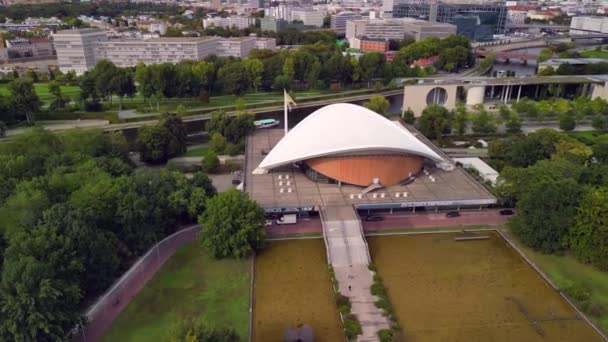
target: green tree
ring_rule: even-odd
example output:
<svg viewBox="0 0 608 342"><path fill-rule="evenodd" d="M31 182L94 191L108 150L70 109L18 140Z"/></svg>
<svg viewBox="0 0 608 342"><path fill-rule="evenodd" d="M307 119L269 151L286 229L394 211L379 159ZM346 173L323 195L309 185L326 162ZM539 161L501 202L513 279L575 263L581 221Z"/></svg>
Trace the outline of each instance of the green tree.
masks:
<svg viewBox="0 0 608 342"><path fill-rule="evenodd" d="M559 128L564 131L569 132L569 131L573 131L576 126L576 121L573 113L569 112L568 112L561 114L559 118Z"/></svg>
<svg viewBox="0 0 608 342"><path fill-rule="evenodd" d="M186 144L187 132L184 123L177 115L166 113L156 125L152 126L146 126L141 128L137 139L141 160L150 163L164 163L169 159L183 153L187 150Z"/></svg>
<svg viewBox="0 0 608 342"><path fill-rule="evenodd" d="M608 164L608 141L600 141L591 147L593 151L593 156L597 161L601 163Z"/></svg>
<svg viewBox="0 0 608 342"><path fill-rule="evenodd" d="M10 246L7 248L0 286L0 310L3 318L0 322L0 336L6 336L13 341L63 341L80 319L79 305L81 298L81 291L78 285L78 278L83 269L81 260L77 255L72 241L54 230L43 227L38 227L25 231L18 232L10 242Z"/></svg>
<svg viewBox="0 0 608 342"><path fill-rule="evenodd" d="M287 83L287 88L285 89L289 89L291 88L291 84L294 80L295 76L295 69L294 62L293 58L289 57L285 59L282 70L282 75Z"/></svg>
<svg viewBox="0 0 608 342"><path fill-rule="evenodd" d="M211 151L207 152L204 157L203 160L202 168L205 173L215 173L217 170L220 164L220 162L215 151L211 150Z"/></svg>
<svg viewBox="0 0 608 342"><path fill-rule="evenodd" d="M517 113L513 111L510 111L509 116L506 120L505 122L506 130L508 133L519 133L521 132L521 128L523 121Z"/></svg>
<svg viewBox="0 0 608 342"><path fill-rule="evenodd" d="M6 133L7 129L7 126L5 122L1 121L0 122L0 138L4 137Z"/></svg>
<svg viewBox="0 0 608 342"><path fill-rule="evenodd" d="M241 62L237 61L233 61L221 67L218 72L218 80L221 82L223 90L227 93L230 93L236 95L240 95L244 92L249 88L249 82L248 75L247 71Z"/></svg>
<svg viewBox="0 0 608 342"><path fill-rule="evenodd" d="M381 115L386 116L390 104L389 102L384 96L380 95L374 95L370 97L370 99L363 105L367 108Z"/></svg>
<svg viewBox="0 0 608 342"><path fill-rule="evenodd" d="M367 82L369 89L372 79L382 76L382 71L384 67L385 62L385 58L382 54L373 52L371 53L367 53L362 56L359 61L361 72L361 79Z"/></svg>
<svg viewBox="0 0 608 342"><path fill-rule="evenodd" d="M403 111L402 117L405 123L414 125L413 124L415 123L416 119L414 112L409 108L404 112Z"/></svg>
<svg viewBox="0 0 608 342"><path fill-rule="evenodd" d="M113 92L115 94L119 97L120 103L119 110L122 110L124 97L131 97L135 95L136 91L136 87L134 81L132 72L126 69L118 69L115 76Z"/></svg>
<svg viewBox="0 0 608 342"><path fill-rule="evenodd" d="M8 87L10 94L10 104L16 113L24 115L28 123L31 124L34 122L34 114L39 111L40 100L31 81L27 79L17 79L8 83Z"/></svg>
<svg viewBox="0 0 608 342"><path fill-rule="evenodd" d="M552 50L549 48L545 48L543 49L542 49L538 57L538 63L540 63L548 60L552 58L553 54L553 50Z"/></svg>
<svg viewBox="0 0 608 342"><path fill-rule="evenodd" d="M209 149L217 154L223 154L227 146L227 142L224 136L216 132L212 136L209 143Z"/></svg>
<svg viewBox="0 0 608 342"><path fill-rule="evenodd" d="M436 105L430 105L425 108L418 119L418 123L421 133L430 139L437 139L442 137L442 135L450 132L452 127L452 120L450 112L442 106Z"/></svg>
<svg viewBox="0 0 608 342"><path fill-rule="evenodd" d="M586 263L589 263L603 270L608 270L608 247L605 242L608 238L608 205L608 187L605 186L600 188L589 190L583 197L577 212L574 225L571 228L568 236L568 240L570 247L576 258Z"/></svg>
<svg viewBox="0 0 608 342"><path fill-rule="evenodd" d="M469 121L469 114L465 106L463 105L458 105L455 111L454 119L454 123L457 134L462 135L466 132L467 125Z"/></svg>
<svg viewBox="0 0 608 342"><path fill-rule="evenodd" d="M265 235L264 225L265 219L263 210L244 193L234 189L219 194L207 201L207 210L198 218L202 228L200 236L201 242L204 248L209 251L217 258L233 257L240 258L245 257L262 246Z"/></svg>
<svg viewBox="0 0 608 342"><path fill-rule="evenodd" d="M482 106L476 110L471 119L473 132L480 134L486 134L495 133L497 128L495 124L495 117Z"/></svg>
<svg viewBox="0 0 608 342"><path fill-rule="evenodd" d="M244 69L246 70L249 81L249 83L256 93L262 81L263 63L259 59L251 58L247 58L242 61Z"/></svg>
<svg viewBox="0 0 608 342"><path fill-rule="evenodd" d="M608 119L605 115L599 114L597 114L593 116L592 121L591 123L593 128L600 131L604 131L608 129Z"/></svg>
<svg viewBox="0 0 608 342"><path fill-rule="evenodd" d="M526 245L545 253L553 253L566 247L564 239L569 229L574 222L574 217L580 196L580 187L574 179L561 179L553 180L541 179L536 182L528 184L526 191L520 196L516 206L517 214L510 222L513 231L521 240Z"/></svg>
<svg viewBox="0 0 608 342"><path fill-rule="evenodd" d="M48 88L49 94L51 94L53 98L49 106L50 109L63 109L68 101L70 100L65 98L64 99L59 83L55 81L51 81L50 83L49 81Z"/></svg>

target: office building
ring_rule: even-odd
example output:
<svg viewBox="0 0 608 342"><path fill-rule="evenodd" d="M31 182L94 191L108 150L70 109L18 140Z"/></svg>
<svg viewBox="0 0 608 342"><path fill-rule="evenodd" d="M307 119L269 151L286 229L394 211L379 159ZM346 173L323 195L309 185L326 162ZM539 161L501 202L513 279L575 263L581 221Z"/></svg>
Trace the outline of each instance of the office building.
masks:
<svg viewBox="0 0 608 342"><path fill-rule="evenodd" d="M571 18L570 31L569 30L570 35L585 35L601 33L608 33L608 17L581 16Z"/></svg>
<svg viewBox="0 0 608 342"><path fill-rule="evenodd" d="M245 16L231 16L226 18L218 17L203 19L203 27L206 28L213 26L216 27L230 28L234 27L238 29L244 29L249 27L255 25L255 20L253 17Z"/></svg>
<svg viewBox="0 0 608 342"><path fill-rule="evenodd" d="M128 67L137 65L139 63L149 64L170 63L177 63L184 60L200 60L210 55L218 53L221 38L215 37L202 37L198 38L160 38L145 40L113 40L98 43L96 49L96 60L107 59L111 61L119 67Z"/></svg>
<svg viewBox="0 0 608 342"><path fill-rule="evenodd" d="M256 38L252 37L234 37L232 38L227 38L219 40L219 44L217 46L217 55L221 57L225 57L232 56L242 58L249 56L250 51L256 48Z"/></svg>
<svg viewBox="0 0 608 342"><path fill-rule="evenodd" d="M389 41L382 39L376 39L364 37L358 37L353 40L357 42L353 45L358 45L358 47L352 46L366 52L378 52L383 53L389 50Z"/></svg>
<svg viewBox="0 0 608 342"><path fill-rule="evenodd" d="M276 39L274 38L256 38L255 41L255 48L258 49L268 49L272 50L276 49Z"/></svg>
<svg viewBox="0 0 608 342"><path fill-rule="evenodd" d="M362 19L361 15L357 13L349 11L345 11L331 16L331 23L330 25L331 29L338 33L346 33L346 25L347 21L353 20L357 20Z"/></svg>
<svg viewBox="0 0 608 342"><path fill-rule="evenodd" d="M106 32L98 29L83 29L79 30L68 30L60 31L53 35L54 46L57 52L57 61L59 69L63 72L73 71L79 75L94 67L96 62L95 49L98 44L108 40Z"/></svg>
<svg viewBox="0 0 608 342"><path fill-rule="evenodd" d="M484 3L451 3L439 2L437 8L437 12L436 21L442 23L454 23L454 17L458 15L465 16L475 17L481 30L485 30L490 29L493 34L504 34L506 29L507 11L504 3L500 2ZM428 20L430 11L430 3L425 3L403 2L403 0L390 0L384 5L389 6L392 1L392 10L388 13L394 18L412 18Z"/></svg>
<svg viewBox="0 0 608 342"><path fill-rule="evenodd" d="M321 11L317 11L310 9L295 9L291 11L291 21L300 21L306 26L322 27L323 25L324 13Z"/></svg>
<svg viewBox="0 0 608 342"><path fill-rule="evenodd" d="M432 23L420 20L409 18L400 18L398 19L365 19L348 21L346 27L346 38L350 41L354 38L362 36L373 39L396 40L401 40L406 37L410 37L419 40L431 36L435 36L440 38L444 38L452 34L456 33L456 26L444 23Z"/></svg>
<svg viewBox="0 0 608 342"><path fill-rule="evenodd" d="M528 11L520 10L515 10L509 9L507 12L507 23L513 25L521 25L525 24L525 20L527 16Z"/></svg>

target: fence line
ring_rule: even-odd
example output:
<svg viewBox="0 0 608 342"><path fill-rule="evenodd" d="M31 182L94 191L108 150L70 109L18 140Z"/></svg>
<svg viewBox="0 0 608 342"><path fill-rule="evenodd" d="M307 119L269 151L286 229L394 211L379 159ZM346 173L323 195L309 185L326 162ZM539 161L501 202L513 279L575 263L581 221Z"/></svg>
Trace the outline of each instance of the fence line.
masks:
<svg viewBox="0 0 608 342"><path fill-rule="evenodd" d="M85 327L81 327L73 339L76 342L97 341L110 326L112 322L128 304L139 292L169 258L174 255L179 248L185 244L194 241L197 237L200 226L194 225L183 229L165 238L149 249L148 252L141 257L114 283L112 287L108 290L86 311L85 316L87 322Z"/></svg>

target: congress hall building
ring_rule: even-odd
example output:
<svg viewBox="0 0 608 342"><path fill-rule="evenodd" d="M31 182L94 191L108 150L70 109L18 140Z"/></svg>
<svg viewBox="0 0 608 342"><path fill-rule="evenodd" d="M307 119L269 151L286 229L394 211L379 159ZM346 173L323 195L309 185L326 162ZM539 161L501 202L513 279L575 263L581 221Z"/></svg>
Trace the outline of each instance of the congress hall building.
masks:
<svg viewBox="0 0 608 342"><path fill-rule="evenodd" d="M354 104L341 103L325 106L310 114L286 134L283 129L258 129L248 137L244 190L270 213L304 213L316 211L322 206L352 205L358 210L431 210L482 207L496 203L496 198L439 149L413 128L388 119L366 108Z"/></svg>

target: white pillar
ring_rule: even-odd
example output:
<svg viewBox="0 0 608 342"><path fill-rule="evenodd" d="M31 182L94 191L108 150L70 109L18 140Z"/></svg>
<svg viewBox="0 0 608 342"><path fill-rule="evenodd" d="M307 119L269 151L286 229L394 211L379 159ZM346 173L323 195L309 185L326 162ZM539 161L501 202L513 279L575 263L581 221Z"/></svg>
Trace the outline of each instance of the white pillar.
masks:
<svg viewBox="0 0 608 342"><path fill-rule="evenodd" d="M520 100L521 93L522 87L522 85L520 85L518 91L517 97L517 101L515 102L519 102Z"/></svg>

